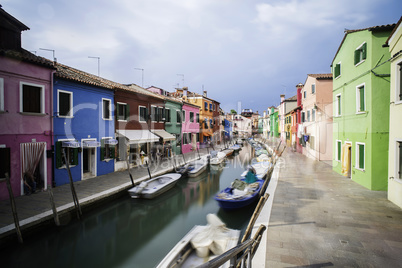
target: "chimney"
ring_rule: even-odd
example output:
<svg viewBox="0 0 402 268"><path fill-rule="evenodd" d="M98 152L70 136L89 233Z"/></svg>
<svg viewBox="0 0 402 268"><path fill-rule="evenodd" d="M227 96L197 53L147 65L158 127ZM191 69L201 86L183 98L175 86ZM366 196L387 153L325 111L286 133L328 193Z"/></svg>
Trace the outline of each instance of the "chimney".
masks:
<svg viewBox="0 0 402 268"><path fill-rule="evenodd" d="M297 106L301 106L302 98L302 92L301 94L302 88L305 86L301 83L300 82L297 86L296 84L297 92Z"/></svg>
<svg viewBox="0 0 402 268"><path fill-rule="evenodd" d="M183 87L183 96L187 96L188 88L189 87Z"/></svg>
<svg viewBox="0 0 402 268"><path fill-rule="evenodd" d="M203 92L203 97L207 97L207 91L205 89Z"/></svg>
<svg viewBox="0 0 402 268"><path fill-rule="evenodd" d="M283 94L280 95L281 101L281 103L284 102L285 98L285 95Z"/></svg>

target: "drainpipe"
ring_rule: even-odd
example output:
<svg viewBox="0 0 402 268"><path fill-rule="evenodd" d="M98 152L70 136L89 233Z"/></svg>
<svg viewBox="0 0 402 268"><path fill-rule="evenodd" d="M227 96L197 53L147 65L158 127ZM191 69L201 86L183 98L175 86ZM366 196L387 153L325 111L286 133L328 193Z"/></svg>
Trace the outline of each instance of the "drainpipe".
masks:
<svg viewBox="0 0 402 268"><path fill-rule="evenodd" d="M53 108L54 110L53 95L53 89L54 75L56 72L56 70L53 70L50 75L50 94L51 98L50 103L50 107L51 115L50 113L51 132L51 157L52 155L51 161L52 173L51 171L52 177L52 182L51 186L52 188L55 187L55 175L54 168L55 170L54 161L55 163L54 154L55 150L54 143L54 130L53 117L54 113Z"/></svg>

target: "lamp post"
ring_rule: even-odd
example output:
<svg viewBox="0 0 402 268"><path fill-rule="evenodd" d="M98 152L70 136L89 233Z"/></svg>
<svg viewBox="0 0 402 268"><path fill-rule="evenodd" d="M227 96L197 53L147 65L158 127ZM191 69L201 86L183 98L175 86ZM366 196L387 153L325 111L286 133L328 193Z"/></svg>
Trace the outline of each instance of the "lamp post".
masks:
<svg viewBox="0 0 402 268"><path fill-rule="evenodd" d="M88 56L88 58L94 58L98 60L98 78L100 75L100 57Z"/></svg>
<svg viewBox="0 0 402 268"><path fill-rule="evenodd" d="M144 87L144 69L140 68L135 68L133 69L140 70L142 71L142 87Z"/></svg>

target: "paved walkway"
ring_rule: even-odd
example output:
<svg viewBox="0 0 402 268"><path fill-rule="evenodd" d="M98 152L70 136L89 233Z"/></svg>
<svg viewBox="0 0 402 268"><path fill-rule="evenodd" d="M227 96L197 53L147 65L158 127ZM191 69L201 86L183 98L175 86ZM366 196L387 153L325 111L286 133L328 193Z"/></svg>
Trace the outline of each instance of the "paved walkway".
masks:
<svg viewBox="0 0 402 268"><path fill-rule="evenodd" d="M73 183L82 209L83 211L88 205L92 205L111 196L123 193L132 186L128 171L124 170ZM22 196L15 198L18 216L23 237L32 228L43 222L54 222L49 193L47 191L34 193L28 196ZM52 189L55 204L59 215L62 222L70 219L71 213L74 208L73 199L69 183ZM0 246L7 243L8 239L17 239L10 200L4 200L0 202ZM150 163L150 171L152 176L157 176L173 170L173 162L165 160L160 164ZM136 184L149 177L147 167L139 167L131 168L131 173ZM186 162L199 157L197 151L185 154ZM184 163L182 156L177 156L177 163ZM200 149L200 155L207 154L207 149Z"/></svg>
<svg viewBox="0 0 402 268"><path fill-rule="evenodd" d="M262 245L263 253L259 253L265 261L265 267L402 267L402 210L388 200L386 192L371 191L348 179L332 171L332 167L324 163L315 161L286 149L275 168L269 191L271 191L270 202L265 205L265 211L258 221L263 222L269 222L265 239L266 245Z"/></svg>

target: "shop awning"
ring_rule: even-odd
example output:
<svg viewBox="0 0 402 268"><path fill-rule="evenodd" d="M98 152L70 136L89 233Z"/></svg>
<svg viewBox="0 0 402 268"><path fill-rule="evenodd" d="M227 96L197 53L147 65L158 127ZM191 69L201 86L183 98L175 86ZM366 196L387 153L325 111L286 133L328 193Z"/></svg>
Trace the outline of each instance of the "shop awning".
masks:
<svg viewBox="0 0 402 268"><path fill-rule="evenodd" d="M100 142L93 140L87 140L89 141L84 140L82 143L84 148L94 148L99 147L101 146Z"/></svg>
<svg viewBox="0 0 402 268"><path fill-rule="evenodd" d="M62 143L62 147L73 148L77 148L81 147L80 143L76 141L63 141Z"/></svg>
<svg viewBox="0 0 402 268"><path fill-rule="evenodd" d="M113 145L117 145L118 143L119 142L115 139L111 138L112 139L106 139L104 140L104 144Z"/></svg>
<svg viewBox="0 0 402 268"><path fill-rule="evenodd" d="M164 130L152 130L152 132L163 139L163 141L171 141L176 139L177 138L173 135Z"/></svg>
<svg viewBox="0 0 402 268"><path fill-rule="evenodd" d="M131 144L136 144L152 142L157 142L159 141L159 137L152 133L148 130L117 130L118 135L122 136L128 139L128 143Z"/></svg>

